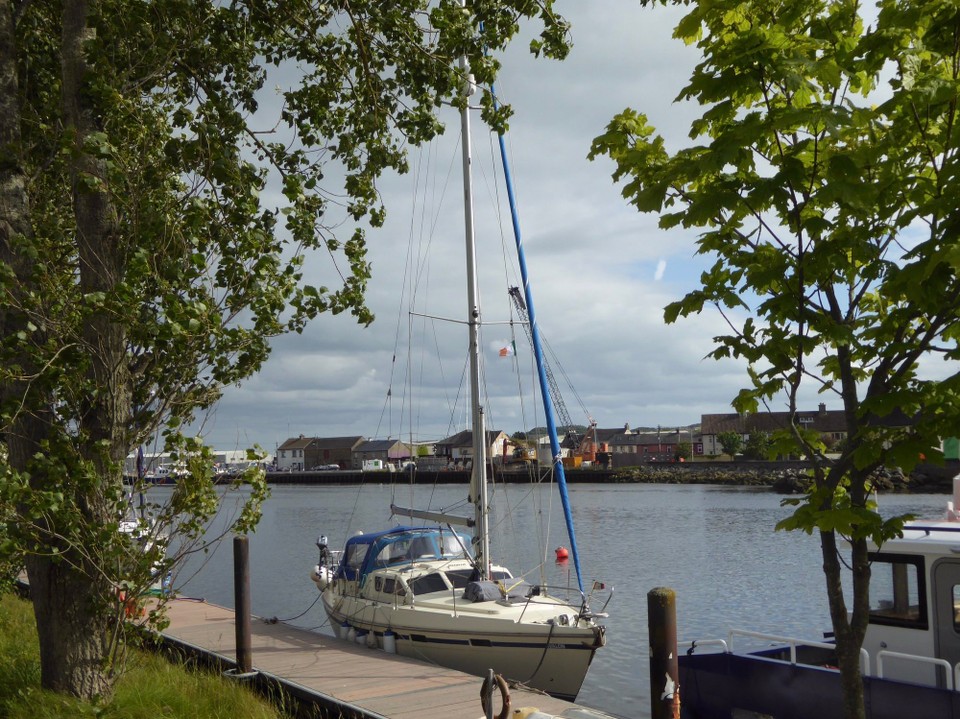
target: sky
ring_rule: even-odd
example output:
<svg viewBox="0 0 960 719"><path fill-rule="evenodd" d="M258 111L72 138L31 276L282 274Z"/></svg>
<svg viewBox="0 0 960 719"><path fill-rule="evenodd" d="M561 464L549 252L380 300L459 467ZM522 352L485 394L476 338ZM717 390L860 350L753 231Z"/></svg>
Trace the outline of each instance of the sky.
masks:
<svg viewBox="0 0 960 719"><path fill-rule="evenodd" d="M695 234L659 230L656 217L630 208L611 178L612 161L587 159L590 145L615 114L628 107L645 113L674 150L683 144L698 107L674 102L697 61L697 51L670 37L680 13L672 8L641 9L637 0L591 2L558 1L558 10L572 22L573 50L564 62L531 58L523 35L505 55L496 94L514 109L507 141L539 328L550 348L550 361L572 421L585 424L592 417L600 427L683 426L699 422L702 414L731 412L731 401L748 380L743 363L705 358L725 323L716 310L666 325L662 309L696 287L708 259L695 255ZM458 116L446 111L447 136L422 152L411 151L411 174L384 178L380 186L389 216L386 226L368 233L373 274L366 298L377 319L366 329L347 316L320 316L302 333L276 339L265 368L238 387L227 387L220 403L194 427L214 449L238 449L258 445L270 453L287 438L297 436L438 439L466 428L465 390L460 385L467 334L461 325L430 323L430 340L445 356L444 365L428 368L420 355L407 355L405 329L426 324L399 309L409 268L425 280L416 291L421 313L462 319L466 311ZM492 286L482 290L483 321L484 397L488 427L511 433L544 424L526 402L518 407L507 400L518 380L498 351L512 341L509 306L500 247L513 242L509 216L497 216L489 198L504 191L493 153L495 140L476 115L472 118L478 257L491 265ZM307 260L308 282L329 283L334 278L328 256ZM428 379L424 403L412 401L414 383L401 358L416 357L417 377ZM515 326L518 365L527 367L530 350L522 331ZM811 392L808 409L823 401ZM423 217L428 229L414 229Z"/></svg>

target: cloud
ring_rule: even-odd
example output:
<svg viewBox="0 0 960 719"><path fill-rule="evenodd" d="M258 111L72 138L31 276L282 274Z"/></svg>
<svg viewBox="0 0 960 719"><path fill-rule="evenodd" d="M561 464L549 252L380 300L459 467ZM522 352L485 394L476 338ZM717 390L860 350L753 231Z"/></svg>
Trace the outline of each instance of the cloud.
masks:
<svg viewBox="0 0 960 719"><path fill-rule="evenodd" d="M666 260L661 259L657 263L656 269L654 273L654 280L658 282L662 280L665 273L667 264Z"/></svg>
<svg viewBox="0 0 960 719"><path fill-rule="evenodd" d="M694 254L696 238L680 230L661 231L656 216L640 214L624 200L611 178L612 162L587 160L590 144L616 113L629 106L647 114L671 148L682 144L697 108L674 101L697 61L696 50L670 38L683 8L644 9L634 0L608 0L602 3L566 3L562 11L573 23L574 49L564 63L531 59L523 37L505 55L497 94L514 108L507 142L539 327L554 356L550 363L573 421L594 417L602 427L691 424L707 413L730 411L730 402L747 379L743 363L705 359L724 324L712 311L666 326L662 308L695 288L706 261ZM290 435L440 437L466 423L465 332L464 242L456 114L445 113L448 136L412 159L409 175L385 177L379 186L389 211L386 226L369 234L369 256L373 269L367 300L378 318L370 328L361 328L349 317L320 316L301 334L277 339L264 370L237 388L230 388L202 426L208 442L221 449L258 443L270 451ZM532 377L529 346L505 288L522 283L518 272L500 259L502 248L513 244L495 138L474 119L475 188L483 318L483 397L489 425L511 432L543 424L533 398L515 399L517 385ZM319 253L305 263L307 281L321 285L335 280L328 256ZM407 335L425 340L434 357L406 350ZM498 349L515 340L515 360L499 358ZM425 387L426 402L413 402L414 387ZM413 300L419 315L408 315L403 304Z"/></svg>

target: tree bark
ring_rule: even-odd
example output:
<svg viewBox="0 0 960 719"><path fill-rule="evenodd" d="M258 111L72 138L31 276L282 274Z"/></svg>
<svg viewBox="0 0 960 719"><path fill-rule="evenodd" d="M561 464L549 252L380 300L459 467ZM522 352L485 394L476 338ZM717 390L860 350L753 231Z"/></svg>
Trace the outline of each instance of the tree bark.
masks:
<svg viewBox="0 0 960 719"><path fill-rule="evenodd" d="M65 477L32 459L44 451L44 440L64 442L55 429L53 396L30 403L34 410L7 414L6 435L11 468L29 474L30 487L42 492L67 487L64 503L73 510L62 515L48 514L36 522L35 546L27 547L26 563L40 644L42 687L84 698L107 697L112 693L111 648L117 601L115 585L103 568L81 538L113 521L115 485L120 486L124 452L123 421L129 414L129 387L125 375L125 337L105 313L93 313L77 332L89 359L88 377L99 389L79 428L98 455L84 457L84 476ZM90 155L83 144L96 129L96 112L86 85L89 75L83 44L93 33L87 22L89 8L86 2L69 0L63 4L61 57L63 125L76 141L72 173L79 280L83 292L107 291L117 283L116 222L100 161ZM20 141L15 13L9 0L0 0L0 121L2 216L0 220L0 259L15 273L14 290L25 297L30 287L31 262L17 247L17 238L30 238L30 202L19 152ZM47 391L27 349L17 358L24 378L7 382L0 389L6 409L15 404L19 395ZM24 314L10 308L0 316L0 328L5 334L27 326Z"/></svg>
<svg viewBox="0 0 960 719"><path fill-rule="evenodd" d="M848 613L841 582L842 566L839 558L836 534L831 531L820 530L821 547L830 613L835 636L838 665L840 670L844 701L844 712L847 719L866 719L860 660L860 650L865 634L869 601L865 587L869 585L870 568L868 563L866 541L860 540L853 541L852 562L854 586L854 612Z"/></svg>

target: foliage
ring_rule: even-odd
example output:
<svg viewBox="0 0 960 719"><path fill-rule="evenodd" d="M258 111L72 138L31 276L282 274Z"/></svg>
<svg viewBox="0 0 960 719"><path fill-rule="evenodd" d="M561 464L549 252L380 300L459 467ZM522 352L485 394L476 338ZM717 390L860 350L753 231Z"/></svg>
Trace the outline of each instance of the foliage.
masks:
<svg viewBox="0 0 960 719"><path fill-rule="evenodd" d="M640 113L625 109L594 142L591 154L611 157L625 197L641 211L659 212L661 228L698 231L698 251L714 261L701 277L701 286L665 309L667 322L716 307L731 330L715 338L714 359L734 357L748 361L750 383L733 402L737 411L754 412L781 396L793 414L802 385L835 397L845 410L847 438L837 459L828 459L818 435L794 423L788 435L775 437L777 452L806 456L814 462L814 489L788 525L819 533L849 717L864 715L856 654L866 627L870 572L867 539L878 544L897 532L897 523L881 521L868 503L871 472L884 464L910 471L920 456L939 457L939 437L950 436L960 417L957 370L960 298L956 201L960 172L957 113L960 82L960 16L953 2L879 0L876 17L865 23L865 8L852 0L782 0L771 2L721 0L690 4L674 35L701 50L702 59L677 99L698 102L705 110L690 128L690 143L673 153ZM852 606L848 606L839 579L838 536L851 546Z"/></svg>
<svg viewBox="0 0 960 719"><path fill-rule="evenodd" d="M84 696L107 695L125 645L117 590L137 591L177 559L164 556L163 531L179 532L197 552L205 547L201 531L218 506L207 449L181 430L216 402L224 386L240 382L262 367L274 336L302 330L317 314L349 312L365 325L373 319L363 297L372 272L366 257L366 226L379 227L385 219L376 184L383 172L406 172L405 146L429 140L442 130L435 111L443 102L466 103L461 55L478 83L491 83L499 66L496 56L527 18L538 18L542 33L531 44L532 52L560 58L568 51L567 24L553 13L551 1L473 0L466 10L456 0L218 3L204 0L20 2L0 0L0 353L0 431L10 452L0 474L0 508L14 507L17 518L5 549L21 551L35 587L44 685ZM167 507L153 507L134 530L122 523L131 509L122 481L123 461L132 450L154 438L190 468ZM262 474L252 470L239 481L250 488L249 502L238 516L235 531L250 531L266 492ZM305 282L304 263L311 252L328 257L330 286ZM502 128L510 114L485 95L477 97L487 121Z"/></svg>
<svg viewBox="0 0 960 719"><path fill-rule="evenodd" d="M114 697L106 704L85 702L44 691L40 688L39 650L32 608L28 602L8 596L0 598L0 715L13 719L72 719L79 717L146 719L162 716L168 719L223 716L239 719L268 719L283 716L274 707L245 687L225 681L220 677L173 663L157 654L136 652L129 663L128 671L119 679Z"/></svg>
<svg viewBox="0 0 960 719"><path fill-rule="evenodd" d="M744 445L743 452L746 458L756 460L764 460L773 458L775 444L772 436L768 432L758 431L753 431L748 437Z"/></svg>
<svg viewBox="0 0 960 719"><path fill-rule="evenodd" d="M3 499L0 492L0 595L12 590L18 573L23 569L23 560L22 551L11 535L11 530L16 520L16 507ZM6 448L0 444L0 473L6 465Z"/></svg>
<svg viewBox="0 0 960 719"><path fill-rule="evenodd" d="M674 457L675 461L688 460L692 458L692 443L685 441L680 441L676 446Z"/></svg>
<svg viewBox="0 0 960 719"><path fill-rule="evenodd" d="M717 439L720 444L722 452L727 455L734 457L741 452L743 445L743 437L739 432L731 431L725 431L717 434Z"/></svg>

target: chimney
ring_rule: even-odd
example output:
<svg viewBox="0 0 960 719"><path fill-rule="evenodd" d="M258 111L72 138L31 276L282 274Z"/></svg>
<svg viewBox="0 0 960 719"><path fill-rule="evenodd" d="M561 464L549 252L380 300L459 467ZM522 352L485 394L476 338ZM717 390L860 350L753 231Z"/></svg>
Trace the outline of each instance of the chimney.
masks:
<svg viewBox="0 0 960 719"><path fill-rule="evenodd" d="M819 413L822 417L826 415L826 407L825 403L820 403L819 406Z"/></svg>
<svg viewBox="0 0 960 719"><path fill-rule="evenodd" d="M624 428L624 434L628 436L631 432L629 423L625 423Z"/></svg>

